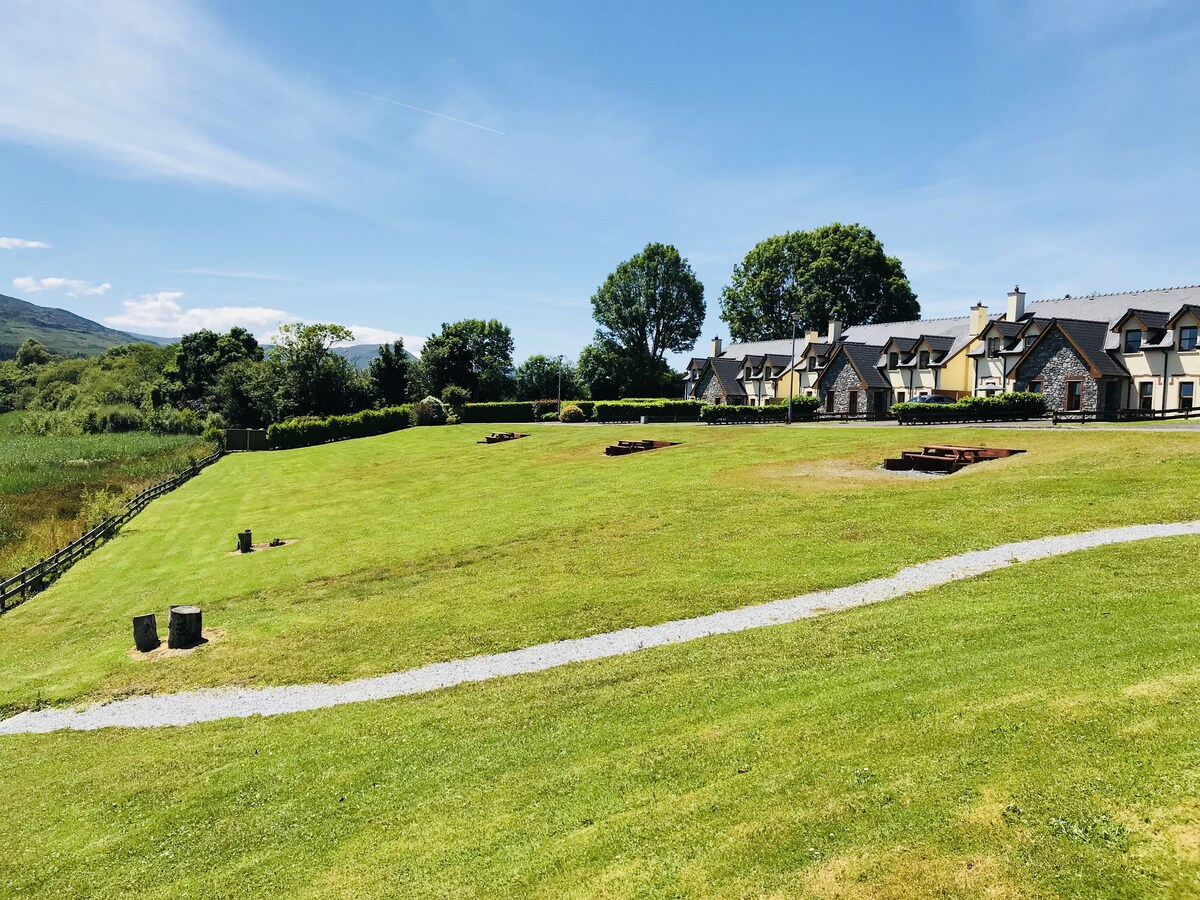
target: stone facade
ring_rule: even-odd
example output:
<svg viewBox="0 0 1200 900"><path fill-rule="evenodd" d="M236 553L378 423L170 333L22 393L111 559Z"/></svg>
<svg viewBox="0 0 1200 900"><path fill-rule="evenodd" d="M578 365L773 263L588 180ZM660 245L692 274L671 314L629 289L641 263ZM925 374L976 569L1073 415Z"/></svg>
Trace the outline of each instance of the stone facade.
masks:
<svg viewBox="0 0 1200 900"><path fill-rule="evenodd" d="M857 414L868 413L878 409L875 394L884 393L876 389L865 388L849 359L843 352L832 362L822 375L819 394L821 402L821 411L828 409L827 395L832 391L834 398L832 412L842 415L849 414L849 396L852 391L858 392Z"/></svg>
<svg viewBox="0 0 1200 900"><path fill-rule="evenodd" d="M1014 374L1014 390L1019 391L1029 391L1033 381L1040 380L1048 408L1055 411L1066 411L1066 387L1068 380L1082 379L1082 396L1081 409L1086 410L1098 410L1097 403L1103 401L1104 391L1100 390L1098 380L1091 377L1090 368L1063 334L1056 329L1043 340L1018 368Z"/></svg>
<svg viewBox="0 0 1200 900"><path fill-rule="evenodd" d="M727 396L723 393L721 383L717 378L713 370L710 366L696 386L694 395L705 403L715 405L723 404L732 405L743 405L747 402L745 395L731 395Z"/></svg>

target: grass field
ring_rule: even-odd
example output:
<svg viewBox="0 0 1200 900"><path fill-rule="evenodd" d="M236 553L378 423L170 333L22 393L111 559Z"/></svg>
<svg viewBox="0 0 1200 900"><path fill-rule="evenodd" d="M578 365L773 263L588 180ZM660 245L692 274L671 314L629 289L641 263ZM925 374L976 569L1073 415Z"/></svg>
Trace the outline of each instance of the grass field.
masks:
<svg viewBox="0 0 1200 900"><path fill-rule="evenodd" d="M422 696L287 716L163 729L0 737L0 894L15 896L305 897L396 896L1200 897L1200 539L1179 538L1124 545L1033 563L871 608ZM1190 433L835 429L534 427L530 439L483 448L470 428L422 429L289 453L233 455L152 506L54 587L0 619L0 702L9 708L197 686L335 680L741 605L884 575L918 561L1019 539L1129 523L1194 519L1200 441ZM197 600L221 638L186 657L147 662L128 658L130 614ZM1021 446L1030 452L937 480L893 476L874 468L886 454L929 442ZM612 460L599 455L605 442L640 433L682 441L678 447ZM227 555L242 527L299 542L246 557Z"/></svg>
<svg viewBox="0 0 1200 900"><path fill-rule="evenodd" d="M196 436L160 436L145 432L71 436L31 436L18 433L16 427L21 413L0 414L0 578L9 575L78 537L86 523L79 519L89 495L102 491L112 494L132 494L183 469L190 456L207 455L208 447Z"/></svg>
<svg viewBox="0 0 1200 900"><path fill-rule="evenodd" d="M624 458L604 458L603 443L639 430L550 427L512 444L481 446L471 428L422 429L286 453L233 455L145 511L105 549L34 601L1 618L0 708L200 686L341 680L447 659L729 608L889 574L914 562L1020 539L1122 524L1194 518L1194 493L1182 488L1200 465L1200 442L1191 434L987 432L905 429L655 428L680 446ZM130 616L182 602L198 602L225 635L202 653L149 665L127 659ZM1019 457L980 465L947 479L915 479L876 470L883 456L924 441L1009 441L1030 450ZM293 545L244 557L230 556L237 530L250 527L258 539L295 538Z"/></svg>

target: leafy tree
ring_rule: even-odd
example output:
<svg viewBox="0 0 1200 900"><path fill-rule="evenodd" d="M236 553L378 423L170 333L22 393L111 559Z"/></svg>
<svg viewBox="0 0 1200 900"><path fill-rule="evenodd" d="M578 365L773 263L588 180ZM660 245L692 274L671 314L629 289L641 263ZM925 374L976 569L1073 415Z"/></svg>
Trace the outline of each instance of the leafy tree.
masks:
<svg viewBox="0 0 1200 900"><path fill-rule="evenodd" d="M622 348L599 333L593 343L584 347L580 354L577 370L577 380L592 400L611 400L626 397L678 397L682 389L679 376L671 370L665 360L630 355Z"/></svg>
<svg viewBox="0 0 1200 900"><path fill-rule="evenodd" d="M243 359L230 364L223 369L211 395L213 406L232 427L260 428L265 427L278 419L276 407L276 393L279 375L276 364L269 360Z"/></svg>
<svg viewBox="0 0 1200 900"><path fill-rule="evenodd" d="M353 341L353 333L342 325L290 323L280 326L277 340L270 352L270 358L276 369L279 379L275 397L277 413L281 416L344 414L365 406L368 395L367 382L346 358L332 352L333 345Z"/></svg>
<svg viewBox="0 0 1200 900"><path fill-rule="evenodd" d="M559 357L549 357L542 355L535 355L528 358L517 368L515 374L516 400L532 400L557 398L561 376L562 397L566 399L583 399L583 393L577 379L575 366Z"/></svg>
<svg viewBox="0 0 1200 900"><path fill-rule="evenodd" d="M430 394L436 396L449 385L455 384L467 389L475 402L501 401L512 392L513 380L513 342L510 329L495 319L486 321L470 319L442 325L440 333L430 337L421 351L420 368L422 387Z"/></svg>
<svg viewBox="0 0 1200 900"><path fill-rule="evenodd" d="M734 269L731 284L723 290L721 318L728 324L734 342L786 338L792 334L792 314L799 313L802 328L820 328L833 318L850 325L915 319L921 310L898 258L886 256L881 243L869 228L835 223L808 231L798 231L772 237L758 243Z"/></svg>
<svg viewBox="0 0 1200 900"><path fill-rule="evenodd" d="M662 360L668 351L680 352L691 348L699 337L705 315L703 288L688 263L674 246L650 242L639 254L619 265L592 297L593 317L600 327L599 334L617 347L625 357Z"/></svg>
<svg viewBox="0 0 1200 900"><path fill-rule="evenodd" d="M448 385L441 393L441 401L446 408L452 413L459 416L470 399L470 394L466 389L456 385Z"/></svg>
<svg viewBox="0 0 1200 900"><path fill-rule="evenodd" d="M369 364L367 373L372 395L379 405L385 407L403 404L408 398L410 383L410 358L404 347L402 338L390 345L386 344L380 346L378 355Z"/></svg>
<svg viewBox="0 0 1200 900"><path fill-rule="evenodd" d="M222 335L206 329L186 335L180 340L173 363L164 373L163 396L171 402L183 405L200 406L207 405L211 394L226 368L241 361L261 361L264 357L263 351L254 336L245 329L236 326Z"/></svg>
<svg viewBox="0 0 1200 900"><path fill-rule="evenodd" d="M43 343L33 338L28 338L21 344L16 353L15 360L19 367L24 368L43 365L51 361L51 354Z"/></svg>

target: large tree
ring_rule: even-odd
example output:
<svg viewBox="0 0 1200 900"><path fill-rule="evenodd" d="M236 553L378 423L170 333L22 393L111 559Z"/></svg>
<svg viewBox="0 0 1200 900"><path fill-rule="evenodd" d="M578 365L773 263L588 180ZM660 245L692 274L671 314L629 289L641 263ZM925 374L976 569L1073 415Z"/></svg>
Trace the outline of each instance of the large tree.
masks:
<svg viewBox="0 0 1200 900"><path fill-rule="evenodd" d="M250 332L243 328L235 326L226 333L217 333L207 329L183 335L175 351L173 363L164 370L164 394L171 402L183 405L211 405L212 394L225 369L237 363L245 361L261 361L264 357L263 350Z"/></svg>
<svg viewBox="0 0 1200 900"><path fill-rule="evenodd" d="M437 396L450 384L466 388L475 402L500 401L511 393L513 381L513 341L510 329L496 319L486 321L470 319L442 325L440 333L430 337L421 350L420 373L426 393Z"/></svg>
<svg viewBox="0 0 1200 900"><path fill-rule="evenodd" d="M410 382L410 358L400 338L390 345L386 344L381 345L377 356L369 362L367 374L373 396L380 406L393 406L403 404L408 397Z"/></svg>
<svg viewBox="0 0 1200 900"><path fill-rule="evenodd" d="M309 325L294 323L281 326L275 343L270 352L270 360L279 375L276 402L278 413L283 417L302 415L328 415L352 412L365 405L368 392L365 378L343 357L331 351L334 344L353 342L353 332L341 325L320 323Z"/></svg>
<svg viewBox="0 0 1200 900"><path fill-rule="evenodd" d="M515 383L516 400L533 400L558 398L560 383L563 399L584 399L577 380L575 368L572 364L561 357L549 357L542 355L535 355L528 358L516 368Z"/></svg>
<svg viewBox="0 0 1200 900"><path fill-rule="evenodd" d="M576 371L577 378L583 390L594 400L612 400L624 398L679 397L682 387L679 375L670 369L666 360L631 354L598 332L595 340L581 351Z"/></svg>
<svg viewBox="0 0 1200 900"><path fill-rule="evenodd" d="M728 324L734 342L788 338L792 332L792 314L799 314L802 328L822 328L831 318L850 325L918 319L921 311L899 259L885 255L882 244L869 228L835 223L808 231L798 231L771 237L757 244L735 268L730 285L723 290L721 318Z"/></svg>
<svg viewBox="0 0 1200 900"><path fill-rule="evenodd" d="M629 359L662 360L667 352L681 352L691 349L700 334L705 315L703 287L686 261L674 246L650 242L640 253L619 265L592 297L593 317L600 327L598 336L614 345Z"/></svg>

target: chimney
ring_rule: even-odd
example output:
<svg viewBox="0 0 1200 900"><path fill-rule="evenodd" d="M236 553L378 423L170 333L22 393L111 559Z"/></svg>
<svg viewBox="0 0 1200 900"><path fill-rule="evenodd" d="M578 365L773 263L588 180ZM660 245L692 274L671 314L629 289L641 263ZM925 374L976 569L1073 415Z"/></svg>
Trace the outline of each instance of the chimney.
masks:
<svg viewBox="0 0 1200 900"><path fill-rule="evenodd" d="M1019 285L1007 294L1008 299L1006 320L1010 322L1016 322L1024 315L1025 309L1025 300L1026 294L1020 290Z"/></svg>
<svg viewBox="0 0 1200 900"><path fill-rule="evenodd" d="M819 333L817 329L811 328L806 331L805 336L806 341L810 344L816 344L819 340Z"/></svg>
<svg viewBox="0 0 1200 900"><path fill-rule="evenodd" d="M828 342L835 343L842 339L842 323L835 319L831 319L828 324Z"/></svg>
<svg viewBox="0 0 1200 900"><path fill-rule="evenodd" d="M970 321L969 328L971 336L976 336L980 334L987 325L989 320L988 313L988 307L979 302L977 304L970 308Z"/></svg>
<svg viewBox="0 0 1200 900"><path fill-rule="evenodd" d="M711 348L711 357L720 357L722 350L722 343L721 338L718 336L712 339Z"/></svg>

